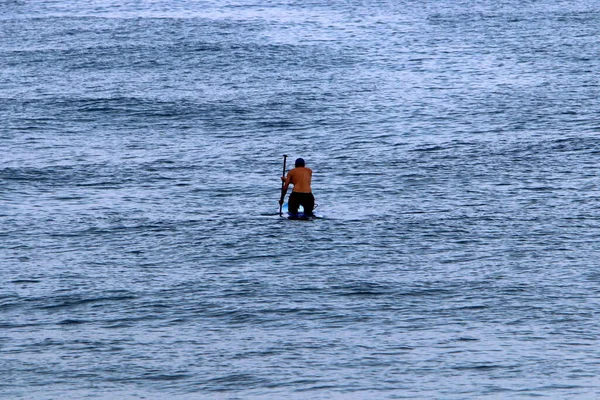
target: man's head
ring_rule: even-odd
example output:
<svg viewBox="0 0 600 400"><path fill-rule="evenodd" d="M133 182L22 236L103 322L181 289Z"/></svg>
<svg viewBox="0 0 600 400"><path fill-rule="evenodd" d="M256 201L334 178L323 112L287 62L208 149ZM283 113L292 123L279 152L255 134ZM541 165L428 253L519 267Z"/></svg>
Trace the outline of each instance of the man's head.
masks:
<svg viewBox="0 0 600 400"><path fill-rule="evenodd" d="M295 160L295 167L303 167L305 166L305 162L304 159L300 158L299 158Z"/></svg>

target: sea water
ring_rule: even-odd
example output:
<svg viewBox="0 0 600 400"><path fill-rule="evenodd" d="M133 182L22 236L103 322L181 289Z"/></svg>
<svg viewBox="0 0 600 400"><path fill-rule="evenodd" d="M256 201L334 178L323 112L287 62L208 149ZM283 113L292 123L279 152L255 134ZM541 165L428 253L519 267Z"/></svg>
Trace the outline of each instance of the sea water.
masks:
<svg viewBox="0 0 600 400"><path fill-rule="evenodd" d="M588 399L600 397L600 176L600 3L592 0L257 1L59 0L1 0L0 5L0 397L12 399L119 398L185 398L406 399L525 398ZM291 222L278 216L283 155L303 157L314 172L313 189L323 220Z"/></svg>

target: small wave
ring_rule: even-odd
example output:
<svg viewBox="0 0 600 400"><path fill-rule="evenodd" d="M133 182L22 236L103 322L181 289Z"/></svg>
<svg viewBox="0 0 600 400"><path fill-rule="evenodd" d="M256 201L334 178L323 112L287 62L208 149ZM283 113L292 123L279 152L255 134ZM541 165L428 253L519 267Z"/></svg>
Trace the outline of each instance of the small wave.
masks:
<svg viewBox="0 0 600 400"><path fill-rule="evenodd" d="M91 297L85 297L70 295L72 296L62 296L59 298L44 299L44 302L49 302L52 304L41 305L35 308L42 309L58 309L75 307L89 304L119 302L136 299L137 297L133 295L107 296Z"/></svg>
<svg viewBox="0 0 600 400"><path fill-rule="evenodd" d="M66 319L57 323L57 325L78 325L87 323L90 321L75 319Z"/></svg>
<svg viewBox="0 0 600 400"><path fill-rule="evenodd" d="M358 282L350 284L335 286L330 287L332 290L340 295L345 296L377 296L389 294L393 291L389 286L377 283L367 282Z"/></svg>

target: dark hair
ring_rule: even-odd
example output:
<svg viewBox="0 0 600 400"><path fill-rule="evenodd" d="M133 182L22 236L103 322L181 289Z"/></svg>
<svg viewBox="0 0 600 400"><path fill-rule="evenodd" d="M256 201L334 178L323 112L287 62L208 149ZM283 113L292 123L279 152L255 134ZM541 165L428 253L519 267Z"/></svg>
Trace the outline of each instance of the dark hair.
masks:
<svg viewBox="0 0 600 400"><path fill-rule="evenodd" d="M300 158L299 158L295 160L295 167L303 167L305 166L305 162L304 159Z"/></svg>

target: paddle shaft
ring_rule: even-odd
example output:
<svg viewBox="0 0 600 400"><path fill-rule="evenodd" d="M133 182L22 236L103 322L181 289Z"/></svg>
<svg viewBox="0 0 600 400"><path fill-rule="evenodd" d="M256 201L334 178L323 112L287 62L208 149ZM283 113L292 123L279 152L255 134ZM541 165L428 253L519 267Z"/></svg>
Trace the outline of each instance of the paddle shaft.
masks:
<svg viewBox="0 0 600 400"><path fill-rule="evenodd" d="M285 183L286 182L282 182L281 193L281 201L279 209L279 213L281 217L282 213L282 203L284 199L285 195L285 194L283 191ZM283 169L282 176L285 176L286 169L286 165L287 155L283 155L284 159L283 160Z"/></svg>

